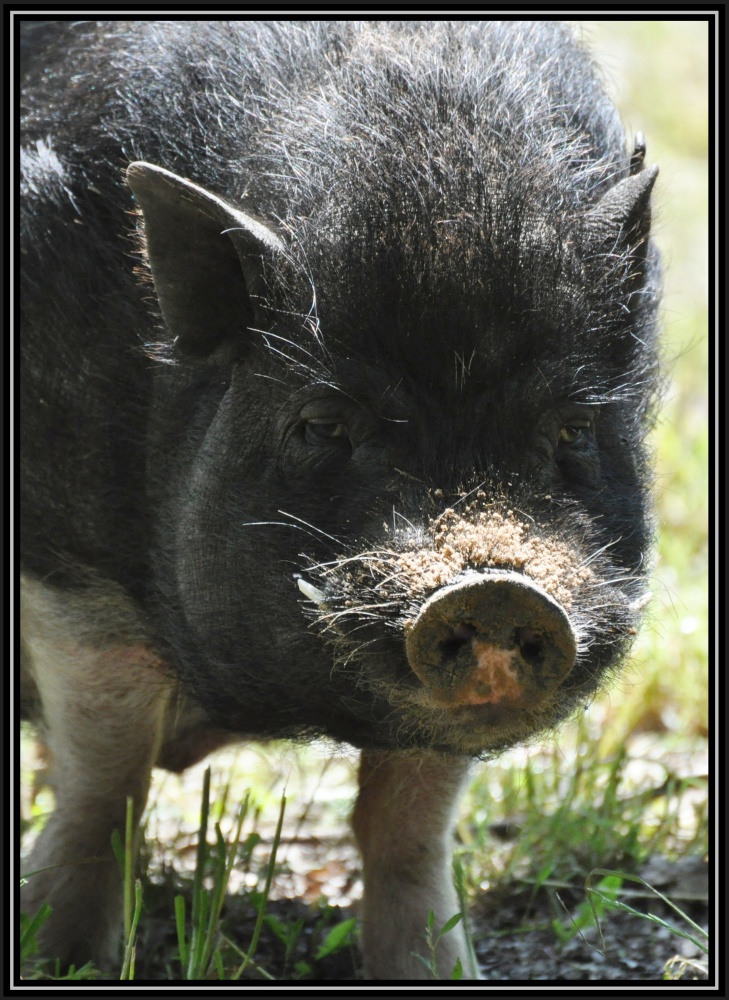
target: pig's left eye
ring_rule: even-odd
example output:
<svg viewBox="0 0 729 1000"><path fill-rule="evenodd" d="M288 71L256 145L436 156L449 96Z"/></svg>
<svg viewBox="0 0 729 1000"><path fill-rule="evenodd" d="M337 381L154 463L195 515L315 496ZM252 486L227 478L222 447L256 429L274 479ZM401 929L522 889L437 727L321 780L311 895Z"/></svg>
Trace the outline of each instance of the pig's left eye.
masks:
<svg viewBox="0 0 729 1000"><path fill-rule="evenodd" d="M348 430L346 424L325 419L307 419L305 425L305 439L310 444L326 444L334 441L338 443L344 443L348 438Z"/></svg>

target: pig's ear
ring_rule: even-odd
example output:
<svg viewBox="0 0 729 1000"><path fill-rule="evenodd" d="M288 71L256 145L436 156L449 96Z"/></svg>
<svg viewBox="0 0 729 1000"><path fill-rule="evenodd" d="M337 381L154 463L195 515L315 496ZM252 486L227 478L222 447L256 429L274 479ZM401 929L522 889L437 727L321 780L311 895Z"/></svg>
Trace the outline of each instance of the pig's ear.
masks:
<svg viewBox="0 0 729 1000"><path fill-rule="evenodd" d="M588 252L611 255L622 254L627 251L639 271L645 258L651 223L650 195L659 169L655 165L629 176L610 189L588 213L585 222L585 242Z"/></svg>
<svg viewBox="0 0 729 1000"><path fill-rule="evenodd" d="M240 334L253 323L255 300L262 288L263 259L284 249L278 237L261 223L228 205L214 194L162 168L143 162L134 162L127 169L127 180L143 213L146 249L160 306L166 325L175 338L175 349L189 356L205 357L213 351L226 339Z"/></svg>

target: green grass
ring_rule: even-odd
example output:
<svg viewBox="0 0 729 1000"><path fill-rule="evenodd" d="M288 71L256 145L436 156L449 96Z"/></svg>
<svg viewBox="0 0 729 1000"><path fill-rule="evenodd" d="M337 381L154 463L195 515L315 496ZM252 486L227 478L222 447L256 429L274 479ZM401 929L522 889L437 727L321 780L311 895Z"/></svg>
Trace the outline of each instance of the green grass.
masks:
<svg viewBox="0 0 729 1000"><path fill-rule="evenodd" d="M261 811L253 807L248 790L236 808L235 791L229 783L215 782L215 801L211 801L211 771L207 767L202 776L194 865L190 872L165 875L174 892L168 915L176 930L176 940L163 957L166 968L164 978L182 982L260 980L304 980L314 978L322 963L352 946L356 935L356 919L337 920L338 910L321 904L311 949L311 961L296 960L297 946L308 922L301 918L287 921L268 912L269 897L275 874L286 805L285 794L280 797L276 827L269 845L256 860L254 885L241 895L254 916L245 922L250 935L246 945L241 945L240 928L222 917L232 871L251 869L254 853L263 840L257 829ZM144 944L150 908L157 908L152 897L160 876L146 871L138 878L132 805L128 799L126 828L123 837L118 830L113 839L124 896L124 949L120 980L137 981L137 954L140 936ZM37 952L35 937L50 911L45 905L36 916L21 916L20 952L27 980L93 980L100 976L91 964L64 972L33 962ZM263 928L270 930L269 939L278 939L284 950L275 956L278 975L274 976L258 958ZM142 853L143 860L156 852L157 845L150 842Z"/></svg>

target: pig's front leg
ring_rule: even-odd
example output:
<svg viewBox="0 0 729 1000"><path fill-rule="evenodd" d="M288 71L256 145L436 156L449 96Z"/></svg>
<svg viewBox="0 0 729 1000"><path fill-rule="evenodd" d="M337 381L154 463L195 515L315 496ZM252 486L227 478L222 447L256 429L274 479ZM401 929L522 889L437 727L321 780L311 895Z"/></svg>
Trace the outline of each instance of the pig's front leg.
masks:
<svg viewBox="0 0 729 1000"><path fill-rule="evenodd" d="M434 934L461 908L453 886L451 869L452 829L455 811L469 767L466 759L426 753L396 753L364 751L362 755L359 775L360 790L352 822L364 861L363 941L365 977L377 980L433 979L432 973L418 956L430 958L425 935L430 910L435 914ZM463 978L472 978L466 939L461 922L441 939L435 954L439 979L449 979L458 959L463 967Z"/></svg>
<svg viewBox="0 0 729 1000"><path fill-rule="evenodd" d="M127 795L133 799L135 821L140 815L146 801L151 771L159 744L169 687L155 658L142 646L88 643L88 629L81 629L77 608L64 607L64 601L36 586L25 588L22 618L24 665L37 707L42 738L48 750L56 806L22 869L29 877L21 893L21 909L32 916L45 901L53 910L37 936L41 957L77 967L90 960L106 975L118 974L122 894L121 873L112 852L111 840L114 829L124 836ZM85 643L71 638L85 632Z"/></svg>

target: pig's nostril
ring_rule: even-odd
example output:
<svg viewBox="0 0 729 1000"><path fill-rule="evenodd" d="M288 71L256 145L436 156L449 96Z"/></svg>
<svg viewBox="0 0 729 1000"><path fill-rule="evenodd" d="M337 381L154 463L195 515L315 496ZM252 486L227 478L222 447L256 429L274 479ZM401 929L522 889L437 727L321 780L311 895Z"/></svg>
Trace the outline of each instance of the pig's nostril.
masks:
<svg viewBox="0 0 729 1000"><path fill-rule="evenodd" d="M528 661L533 661L538 659L542 654L544 647L544 641L542 635L531 628L525 627L516 628L515 637L515 641L523 658Z"/></svg>
<svg viewBox="0 0 729 1000"><path fill-rule="evenodd" d="M473 624L467 623L461 623L454 630L452 640L455 643L462 645L467 644L477 632L477 628Z"/></svg>
<svg viewBox="0 0 729 1000"><path fill-rule="evenodd" d="M440 650L442 657L444 663L454 658L464 646L470 643L470 641L477 632L477 628L473 625L469 623L461 623L453 629L451 636L447 639L440 643Z"/></svg>

